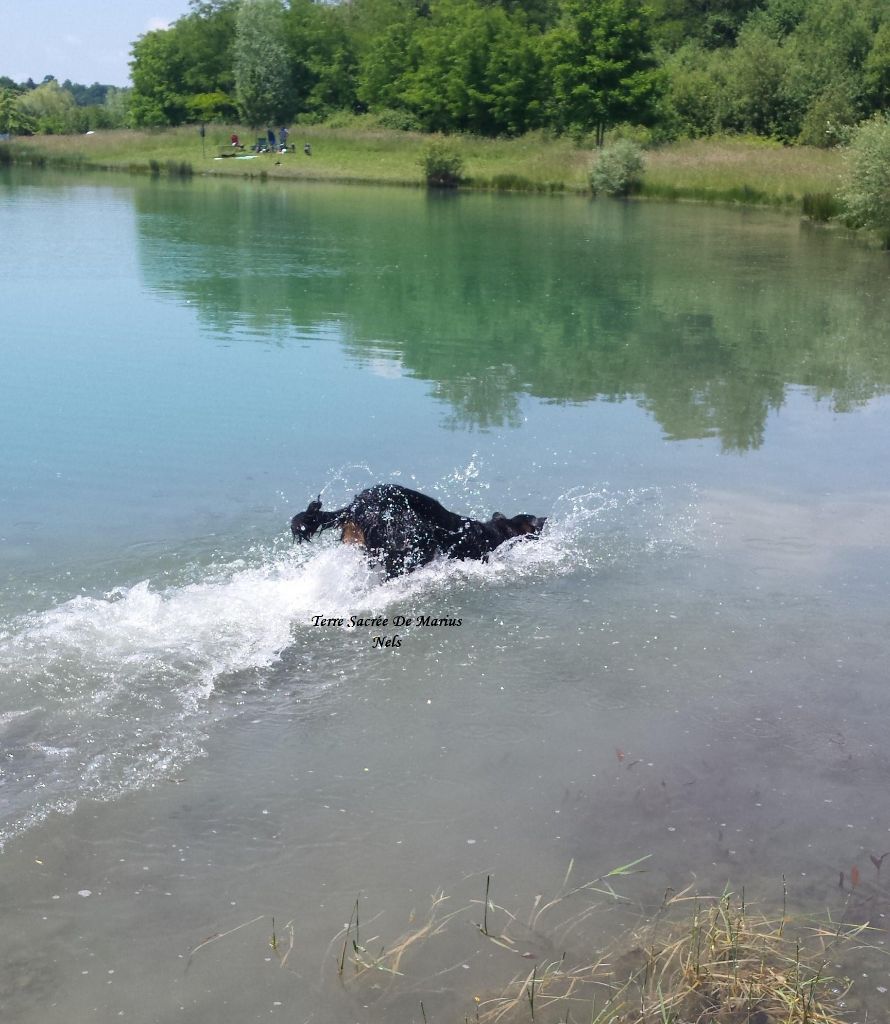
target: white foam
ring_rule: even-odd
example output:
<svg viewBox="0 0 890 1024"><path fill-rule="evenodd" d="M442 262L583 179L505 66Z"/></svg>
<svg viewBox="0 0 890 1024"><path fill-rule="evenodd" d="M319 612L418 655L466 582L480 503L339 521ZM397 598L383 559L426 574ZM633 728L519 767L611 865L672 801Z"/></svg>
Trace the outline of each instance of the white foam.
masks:
<svg viewBox="0 0 890 1024"><path fill-rule="evenodd" d="M665 515L660 491L614 493L605 489L565 494L540 539L510 543L495 551L488 563L439 560L407 576L388 581L368 563L362 551L329 538L293 548L284 545L251 551L244 559L192 570L198 579L187 584L159 585L147 579L99 596L80 596L5 624L0 640L0 670L5 706L0 721L0 740L12 754L16 774L4 790L11 808L5 836L24 827L53 810L69 811L83 793L106 799L174 771L200 753L214 702L211 698L223 678L273 665L287 649L306 643L311 616L385 612L388 607L434 600L450 588L508 587L530 577L576 572L595 573L604 564L626 556L630 548L644 554L660 544L671 545L684 531Z"/></svg>
<svg viewBox="0 0 890 1024"><path fill-rule="evenodd" d="M531 575L593 570L631 543L646 549L676 539L664 527L660 491L619 493L581 490L564 495L540 539L510 542L493 553L488 563L440 560L409 575L386 582L358 550L329 538L299 547L256 550L252 565L243 560L204 569L200 581L183 585L160 587L147 580L97 596L78 596L51 609L17 619L0 642L0 672L29 681L40 680L41 693L76 693L96 704L140 692L142 681L167 680L186 710L207 699L220 676L271 665L298 638L300 626L316 613L339 615L378 609L451 585L502 586ZM648 514L638 517L640 538L632 539L628 510L649 504ZM5 715L24 713L12 707Z"/></svg>

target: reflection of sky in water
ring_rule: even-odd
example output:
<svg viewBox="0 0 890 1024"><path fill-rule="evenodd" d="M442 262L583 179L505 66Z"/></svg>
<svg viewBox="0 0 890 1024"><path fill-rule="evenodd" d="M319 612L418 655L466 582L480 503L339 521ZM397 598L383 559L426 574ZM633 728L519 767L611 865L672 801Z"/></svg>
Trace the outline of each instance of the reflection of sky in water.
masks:
<svg viewBox="0 0 890 1024"><path fill-rule="evenodd" d="M370 372L375 376L387 379L401 379L404 375L403 368L400 362L397 358L385 359L381 357L374 357L367 360L366 365Z"/></svg>

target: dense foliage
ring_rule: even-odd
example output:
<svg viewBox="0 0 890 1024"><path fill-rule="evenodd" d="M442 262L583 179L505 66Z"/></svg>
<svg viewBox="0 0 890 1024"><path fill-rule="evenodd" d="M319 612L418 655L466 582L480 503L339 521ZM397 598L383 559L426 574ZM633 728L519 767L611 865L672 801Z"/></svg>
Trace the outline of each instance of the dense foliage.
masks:
<svg viewBox="0 0 890 1024"><path fill-rule="evenodd" d="M890 115L876 115L855 130L847 154L849 171L839 196L848 220L853 226L871 228L881 232L886 245L890 249Z"/></svg>
<svg viewBox="0 0 890 1024"><path fill-rule="evenodd" d="M662 138L741 132L824 146L847 140L850 128L890 103L890 4L885 0L455 0L344 0L337 4L298 0L192 0L191 11L168 30L144 34L133 46L133 119L136 124L176 124L202 117L239 115L257 125L267 119L321 119L339 111L370 112L394 127L514 135L541 127L601 139L606 128L620 122L647 124ZM244 92L245 53L260 44L262 70L268 79L266 107Z"/></svg>
<svg viewBox="0 0 890 1024"><path fill-rule="evenodd" d="M61 86L53 76L48 75L39 85L30 79L22 84L4 76L0 77L0 134L28 134L36 132L47 134L82 133L92 129L124 127L129 123L129 90L96 83L88 86L66 80Z"/></svg>
<svg viewBox="0 0 890 1024"><path fill-rule="evenodd" d="M666 89L660 105L660 121L674 132L696 136L721 131L748 132L790 142L826 146L845 141L852 126L887 104L890 94L890 4L885 0L766 0L760 3L727 3L728 8L750 7L749 14L729 32L730 42L714 46L713 8L700 33L690 33L679 46L662 50Z"/></svg>
<svg viewBox="0 0 890 1024"><path fill-rule="evenodd" d="M278 120L287 116L291 105L290 56L284 41L284 18L279 0L242 0L237 13L234 49L235 88L238 105L244 118L252 125Z"/></svg>
<svg viewBox="0 0 890 1024"><path fill-rule="evenodd" d="M190 11L167 29L148 32L132 44L132 95L97 85L15 83L0 77L1 109L8 130L66 131L125 123L138 128L237 118L259 128L276 121L319 121L337 114L371 113L383 127L510 136L542 128L602 143L605 130L620 122L646 126L656 140L737 132L827 147L848 140L853 127L890 105L890 2L886 0L339 0L190 0Z"/></svg>
<svg viewBox="0 0 890 1024"><path fill-rule="evenodd" d="M191 117L190 104L195 93L225 93L246 122L258 126L277 119L322 119L337 111L374 113L393 126L433 131L468 131L486 135L515 135L540 127L599 133L618 120L649 123L655 112L657 65L653 50L652 17L642 0L408 0L355 0L333 4L301 0L193 0L191 12L166 31L144 34L133 47L134 119L137 124L181 123ZM214 35L219 63L199 69L191 57L193 36L202 32Z"/></svg>

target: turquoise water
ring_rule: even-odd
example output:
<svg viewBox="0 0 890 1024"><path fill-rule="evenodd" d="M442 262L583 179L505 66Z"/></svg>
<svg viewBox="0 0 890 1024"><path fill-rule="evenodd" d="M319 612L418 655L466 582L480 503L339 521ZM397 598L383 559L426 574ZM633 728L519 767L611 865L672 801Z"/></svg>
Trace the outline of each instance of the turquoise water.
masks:
<svg viewBox="0 0 890 1024"><path fill-rule="evenodd" d="M500 902L525 916L537 895L558 889L570 863L580 879L648 854L647 871L625 883L634 906L657 906L666 887L744 885L769 901L788 877L794 904L862 915L884 899L867 857L890 846L885 741L890 492L881 473L890 445L890 294L886 259L846 239L767 212L502 196L428 196L421 191L22 175L0 176L3 401L0 405L0 830L7 937L0 939L0 992L20 1020L256 1020L280 1013L308 1021L413 1019L420 1010L458 1020L520 968L499 960L466 921L381 986L341 985L330 945L360 893L362 915L391 947L441 886L472 909L491 873ZM332 506L380 479L417 486L459 512L549 515L541 541L500 552L490 565L439 564L389 584L334 540L292 549L286 523L318 493ZM315 614L460 617L462 626L402 630L399 649L374 650L371 630L312 627ZM629 922L604 911L576 941L588 951ZM297 921L287 964L268 946L273 916L282 942ZM852 897L837 884L857 864L865 881Z"/></svg>

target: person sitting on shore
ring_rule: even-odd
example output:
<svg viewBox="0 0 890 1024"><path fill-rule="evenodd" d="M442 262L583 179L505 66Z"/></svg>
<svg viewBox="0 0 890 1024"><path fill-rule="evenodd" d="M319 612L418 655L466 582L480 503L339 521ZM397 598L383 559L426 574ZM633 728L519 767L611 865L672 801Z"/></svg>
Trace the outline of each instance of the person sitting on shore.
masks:
<svg viewBox="0 0 890 1024"><path fill-rule="evenodd" d="M239 137L237 133L232 133L230 139L232 148L243 148L240 144Z"/></svg>

